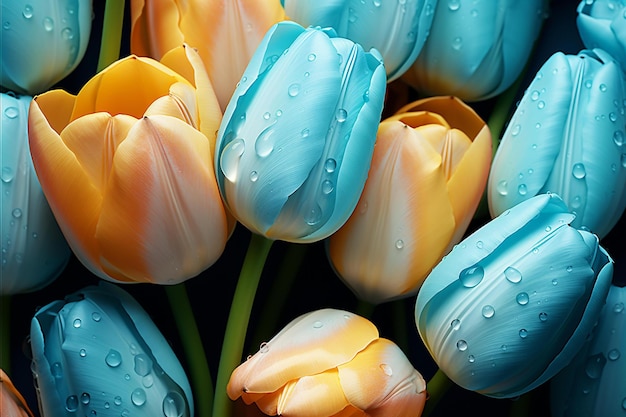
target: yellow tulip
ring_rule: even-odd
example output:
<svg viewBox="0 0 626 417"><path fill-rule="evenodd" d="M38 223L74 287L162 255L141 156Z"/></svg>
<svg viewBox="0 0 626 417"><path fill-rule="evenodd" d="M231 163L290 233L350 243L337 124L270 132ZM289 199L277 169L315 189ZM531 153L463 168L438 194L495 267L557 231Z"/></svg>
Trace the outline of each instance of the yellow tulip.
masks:
<svg viewBox="0 0 626 417"><path fill-rule="evenodd" d="M240 397L247 404L255 403L266 415L280 415L286 417L347 417L420 416L427 397L425 381L396 344L380 337L374 324L364 318L346 311L331 309L322 309L305 314L292 321L270 341L262 344L258 352L241 365L232 373L227 389L229 397L234 400Z"/></svg>
<svg viewBox="0 0 626 417"><path fill-rule="evenodd" d="M75 96L61 90L50 91L34 98L30 106L29 121L30 146L35 169L45 195L61 229L74 253L85 266L101 278L121 282L149 282L173 284L195 276L216 261L223 251L229 232L228 219L219 194L213 168L212 150L221 115L211 84L198 55L192 48L180 46L164 57L161 63L151 59L132 56L117 61L92 78Z"/></svg>
<svg viewBox="0 0 626 417"><path fill-rule="evenodd" d="M33 417L33 413L28 406L24 398L14 385L4 370L0 369L0 415L6 417Z"/></svg>
<svg viewBox="0 0 626 417"><path fill-rule="evenodd" d="M472 109L457 98L450 96L429 98L408 104L380 124L369 175L359 202L351 217L328 241L328 256L338 275L358 297L375 304L414 295L429 272L455 244L461 240L475 212L486 184L491 160L491 135L485 123Z"/></svg>
<svg viewBox="0 0 626 417"><path fill-rule="evenodd" d="M186 0L131 0L131 52L138 55L160 59L168 51L184 42L197 49L213 82L221 109L225 108L250 59L267 31L272 25L285 19L284 10L279 0Z"/></svg>

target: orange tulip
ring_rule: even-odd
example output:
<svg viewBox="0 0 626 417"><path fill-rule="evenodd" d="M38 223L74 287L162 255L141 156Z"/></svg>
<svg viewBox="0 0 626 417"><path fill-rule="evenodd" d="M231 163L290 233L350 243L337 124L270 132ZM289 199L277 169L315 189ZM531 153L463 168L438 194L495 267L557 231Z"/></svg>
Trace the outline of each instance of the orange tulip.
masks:
<svg viewBox="0 0 626 417"><path fill-rule="evenodd" d="M255 403L266 415L280 415L286 417L362 417L405 416L418 417L423 409L427 397L425 381L399 348L393 342L379 337L376 327L367 319L345 311L332 309L322 309L301 316L291 322L269 342L262 344L259 351L236 369L232 374L227 389L229 397L234 400L241 397L246 404Z"/></svg>
<svg viewBox="0 0 626 417"><path fill-rule="evenodd" d="M7 417L33 417L33 413L28 406L24 398L16 388L4 370L0 369L0 381L1 385L0 394L0 416Z"/></svg>
<svg viewBox="0 0 626 417"><path fill-rule="evenodd" d="M212 152L221 115L211 84L198 55L192 48L180 46L164 57L160 63L149 58L130 56L114 63L95 76L74 96L58 89L36 96L31 104L29 118L30 145L34 166L45 195L64 235L77 257L95 274L104 279L122 282L149 282L173 284L195 276L216 261L222 253L229 234L228 219L220 197L214 173Z"/></svg>
<svg viewBox="0 0 626 417"><path fill-rule="evenodd" d="M429 98L409 104L380 124L371 167L360 201L347 223L327 240L329 258L338 275L360 298L375 304L415 294L430 271L454 245L461 240L475 212L486 184L491 160L491 135L485 123L472 109L456 97L447 96Z"/></svg>
<svg viewBox="0 0 626 417"><path fill-rule="evenodd" d="M284 10L279 0L186 0L131 0L131 52L141 56L148 56L159 59L168 51L184 42L198 49L200 55L214 84L217 96L222 109L226 106L249 61L266 32L272 25L285 19Z"/></svg>

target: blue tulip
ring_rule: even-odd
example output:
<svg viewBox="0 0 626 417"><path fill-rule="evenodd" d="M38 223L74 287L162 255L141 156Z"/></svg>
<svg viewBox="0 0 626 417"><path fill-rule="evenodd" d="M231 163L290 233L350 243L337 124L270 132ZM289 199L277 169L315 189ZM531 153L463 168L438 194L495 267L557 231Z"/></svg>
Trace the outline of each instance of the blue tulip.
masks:
<svg viewBox="0 0 626 417"><path fill-rule="evenodd" d="M597 235L568 226L574 217L557 195L543 194L522 202L491 221L462 241L437 265L426 279L418 294L415 311L417 327L423 342L442 371L453 381L462 387L492 397L515 397L531 390L555 375L574 357L592 330L608 292L613 272L613 260L599 244Z"/></svg>
<svg viewBox="0 0 626 417"><path fill-rule="evenodd" d="M189 417L194 415L193 400L189 383L181 365L168 343L145 311L128 293L112 284L103 281L97 286L90 286L66 297L64 301L55 301L38 310L31 322L30 336L33 359L33 371L41 413L47 417L96 416L100 417L139 416Z"/></svg>
<svg viewBox="0 0 626 417"><path fill-rule="evenodd" d="M538 194L552 192L561 196L571 211L576 214L573 226L590 230L602 239L618 221L626 206L626 150L624 146L626 119L626 77L616 62L602 50L585 50L576 55L566 55L560 52L553 54L542 66L526 91L504 133L494 159L488 183L488 200L492 216L496 216L518 203Z"/></svg>
<svg viewBox="0 0 626 417"><path fill-rule="evenodd" d="M480 101L496 96L513 84L526 64L547 14L547 0L502 0L498 1L488 0L473 1L449 0L440 0L437 5L431 30L421 52L410 69L408 69L402 79L419 91L427 95L454 95L465 101Z"/></svg>
<svg viewBox="0 0 626 417"><path fill-rule="evenodd" d="M7 89L31 95L45 91L72 72L83 58L87 47L91 30L92 14L92 0L11 0L2 2L2 33L0 37L2 56L1 62L0 85Z"/></svg>
<svg viewBox="0 0 626 417"><path fill-rule="evenodd" d="M382 59L375 49L365 53L360 45L346 39L335 37L332 32L311 28L305 29L292 21L284 21L273 26L268 32L252 58L226 109L217 137L215 161L217 179L225 203L236 218L252 231L272 239L299 242L308 242L323 239L338 229L347 219L355 208L364 185L371 160L386 88L386 78Z"/></svg>
<svg viewBox="0 0 626 417"><path fill-rule="evenodd" d="M591 1L587 0L583 0L578 4L576 22L579 34L586 48L590 49L599 48L604 50L613 56L621 65L622 69L626 71L626 0L597 0Z"/></svg>
<svg viewBox="0 0 626 417"><path fill-rule="evenodd" d="M69 247L59 228L38 181L31 158L28 140L28 110L32 97L2 93L0 97L1 111L0 115L1 185L1 215L0 220L2 233L1 240L2 254L0 288L0 295L9 295L37 290L51 283L64 269L71 255Z"/></svg>
<svg viewBox="0 0 626 417"><path fill-rule="evenodd" d="M552 417L622 416L626 414L626 288L612 285L592 336L569 365L551 380L550 389Z"/></svg>
<svg viewBox="0 0 626 417"><path fill-rule="evenodd" d="M384 60L388 81L393 81L403 74L413 63L422 49L432 25L437 0L407 0L398 2L376 0L367 2L360 0L284 0L285 13L288 17L304 26L332 27L340 37L347 38L362 45L366 49L375 48L380 52Z"/></svg>

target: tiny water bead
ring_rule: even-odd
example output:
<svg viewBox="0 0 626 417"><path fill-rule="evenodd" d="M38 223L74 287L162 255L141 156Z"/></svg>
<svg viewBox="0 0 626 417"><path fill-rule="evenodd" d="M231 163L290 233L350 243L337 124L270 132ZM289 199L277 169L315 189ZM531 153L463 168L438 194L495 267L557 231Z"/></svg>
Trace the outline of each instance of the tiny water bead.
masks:
<svg viewBox="0 0 626 417"><path fill-rule="evenodd" d="M478 285L482 280L484 276L484 270L481 265L476 265L467 268L460 272L459 276L459 280L463 286L468 288L472 288Z"/></svg>
<svg viewBox="0 0 626 417"><path fill-rule="evenodd" d="M184 413L186 408L184 400L180 394L176 392L169 392L163 400L162 407L163 415L166 417L181 417Z"/></svg>
<svg viewBox="0 0 626 417"><path fill-rule="evenodd" d="M336 117L337 121L341 123L344 122L347 118L347 111L344 109L340 109L342 108L338 109L336 113Z"/></svg>
<svg viewBox="0 0 626 417"><path fill-rule="evenodd" d="M321 189L323 194L330 194L334 189L334 184L329 180L324 180L321 185Z"/></svg>
<svg viewBox="0 0 626 417"><path fill-rule="evenodd" d="M27 4L24 8L22 14L25 19L29 19L33 17L33 9L31 5Z"/></svg>
<svg viewBox="0 0 626 417"><path fill-rule="evenodd" d="M73 322L73 327L76 328L80 328L82 324L82 322L80 318L76 318Z"/></svg>
<svg viewBox="0 0 626 417"><path fill-rule="evenodd" d="M146 394L144 390L140 388L136 388L131 394L131 401L134 405L139 407L144 405L147 399L147 398Z"/></svg>
<svg viewBox="0 0 626 417"><path fill-rule="evenodd" d="M460 5L460 0L448 0L448 9L452 11L456 11L459 10L461 3Z"/></svg>
<svg viewBox="0 0 626 417"><path fill-rule="evenodd" d="M499 181L496 187L497 192L501 195L504 196L508 195L508 190L507 188L508 184L506 180L502 180L500 181Z"/></svg>
<svg viewBox="0 0 626 417"><path fill-rule="evenodd" d="M258 179L258 172L256 171L251 171L249 177L250 181L252 182L256 182Z"/></svg>
<svg viewBox="0 0 626 417"><path fill-rule="evenodd" d="M588 377L592 379L596 379L600 377L606 363L606 357L601 353L593 355L588 358L585 367L585 372Z"/></svg>
<svg viewBox="0 0 626 417"><path fill-rule="evenodd" d="M523 306L528 304L529 302L529 295L525 292L519 292L516 297L516 301L518 304Z"/></svg>
<svg viewBox="0 0 626 417"><path fill-rule="evenodd" d="M137 375L145 377L152 371L153 367L153 360L147 355L142 353L138 354L134 357L134 370Z"/></svg>
<svg viewBox="0 0 626 417"><path fill-rule="evenodd" d="M539 320L542 322L546 322L548 318L548 314L545 312L540 312L539 315Z"/></svg>
<svg viewBox="0 0 626 417"><path fill-rule="evenodd" d="M397 239L395 243L395 248L399 250L404 248L405 243L404 242L402 239Z"/></svg>
<svg viewBox="0 0 626 417"><path fill-rule="evenodd" d="M390 365L384 363L379 366L383 373L388 376L392 376L393 375L393 371Z"/></svg>
<svg viewBox="0 0 626 417"><path fill-rule="evenodd" d="M83 392L81 395L80 400L83 405L87 405L90 403L91 399L91 398L89 393Z"/></svg>
<svg viewBox="0 0 626 417"><path fill-rule="evenodd" d="M326 160L325 163L324 167L327 173L331 173L334 172L337 166L337 163L335 159L330 158Z"/></svg>
<svg viewBox="0 0 626 417"><path fill-rule="evenodd" d="M267 353L269 351L269 347L267 342L263 342L260 344L259 351L261 353Z"/></svg>
<svg viewBox="0 0 626 417"><path fill-rule="evenodd" d="M122 358L121 353L114 349L110 349L105 358L105 362L108 366L113 368L117 367L121 364L122 360Z"/></svg>
<svg viewBox="0 0 626 417"><path fill-rule="evenodd" d="M517 284L517 283L521 282L522 278L522 273L521 275L520 271L513 267L508 267L504 270L504 274L506 278L509 282Z"/></svg>
<svg viewBox="0 0 626 417"><path fill-rule="evenodd" d="M54 23L53 19L49 17L45 17L42 23L45 31L49 32L53 30L54 28Z"/></svg>
<svg viewBox="0 0 626 417"><path fill-rule="evenodd" d="M493 317L495 314L495 309L493 306L489 305L485 305L482 309L482 315L483 317L488 319Z"/></svg>
<svg viewBox="0 0 626 417"><path fill-rule="evenodd" d="M78 408L79 403L78 401L78 397L75 395L71 395L66 398L65 407L68 412L76 412Z"/></svg>
<svg viewBox="0 0 626 417"><path fill-rule="evenodd" d="M524 339L527 338L528 334L528 331L525 329L520 329L518 333L520 338Z"/></svg>
<svg viewBox="0 0 626 417"><path fill-rule="evenodd" d="M467 342L465 340L461 339L462 340L458 340L456 344L457 349L462 352L467 350L468 346Z"/></svg>
<svg viewBox="0 0 626 417"><path fill-rule="evenodd" d="M324 326L323 322L322 322L318 320L313 323L313 328L318 329L322 328Z"/></svg>
<svg viewBox="0 0 626 417"><path fill-rule="evenodd" d="M300 84L296 83L292 84L288 87L288 94L290 97L294 97L298 95L300 91Z"/></svg>
<svg viewBox="0 0 626 417"><path fill-rule="evenodd" d="M581 179L585 178L586 174L585 166L581 163L577 163L573 165L572 170L572 175L577 179Z"/></svg>
<svg viewBox="0 0 626 417"><path fill-rule="evenodd" d="M614 361L618 360L619 359L621 355L618 349L612 349L608 352L607 356L609 360Z"/></svg>
<svg viewBox="0 0 626 417"><path fill-rule="evenodd" d="M459 330L461 323L459 319L453 319L451 323L451 328L456 331L457 330Z"/></svg>
<svg viewBox="0 0 626 417"><path fill-rule="evenodd" d="M4 114L5 116L10 119L14 119L19 115L19 111L16 107L10 106L6 108L5 107Z"/></svg>

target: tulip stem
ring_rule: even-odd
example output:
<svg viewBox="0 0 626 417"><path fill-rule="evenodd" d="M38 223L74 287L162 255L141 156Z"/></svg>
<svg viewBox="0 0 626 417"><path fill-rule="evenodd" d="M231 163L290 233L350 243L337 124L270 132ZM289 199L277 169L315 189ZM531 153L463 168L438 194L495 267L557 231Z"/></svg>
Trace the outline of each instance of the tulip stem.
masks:
<svg viewBox="0 0 626 417"><path fill-rule="evenodd" d="M241 270L233 298L224 336L216 381L213 417L227 417L231 415L232 403L225 391L232 372L241 362L242 356L249 320L257 289L266 259L272 245L273 241L253 233L250 242Z"/></svg>
<svg viewBox="0 0 626 417"><path fill-rule="evenodd" d="M445 394L452 386L452 382L440 368L436 372L427 384L428 399L426 402L422 417L427 417L434 409Z"/></svg>
<svg viewBox="0 0 626 417"><path fill-rule="evenodd" d="M205 352L186 288L184 283L170 286L165 286L166 291L173 315L177 324L178 329L187 360L188 368L193 386L194 400L197 407L196 414L199 417L210 417L213 404L213 384Z"/></svg>
<svg viewBox="0 0 626 417"><path fill-rule="evenodd" d="M124 16L125 0L106 0L100 50L97 68L97 72L99 72L115 61L119 59L122 31Z"/></svg>
<svg viewBox="0 0 626 417"><path fill-rule="evenodd" d="M11 300L9 295L1 295L0 300L0 368L10 375L10 367L11 363L10 356L10 304Z"/></svg>

